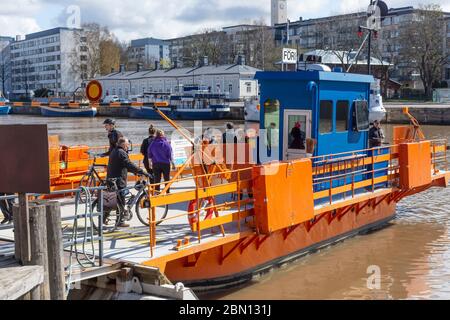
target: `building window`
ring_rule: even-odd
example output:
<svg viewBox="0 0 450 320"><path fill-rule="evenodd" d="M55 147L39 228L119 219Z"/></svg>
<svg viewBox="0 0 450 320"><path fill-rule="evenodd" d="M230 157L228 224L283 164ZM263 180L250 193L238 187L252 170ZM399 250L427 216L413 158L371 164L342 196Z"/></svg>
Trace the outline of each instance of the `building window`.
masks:
<svg viewBox="0 0 450 320"><path fill-rule="evenodd" d="M331 133L333 129L333 102L324 100L320 102L320 108L319 129L319 133L322 134Z"/></svg>
<svg viewBox="0 0 450 320"><path fill-rule="evenodd" d="M231 95L233 90L233 85L231 84L229 84L229 90L228 90Z"/></svg>
<svg viewBox="0 0 450 320"><path fill-rule="evenodd" d="M336 131L339 132L344 132L348 131L348 124L349 106L349 102L347 101L339 101L337 102L336 111Z"/></svg>
<svg viewBox="0 0 450 320"><path fill-rule="evenodd" d="M246 91L247 93L251 93L252 91L251 83L246 83Z"/></svg>

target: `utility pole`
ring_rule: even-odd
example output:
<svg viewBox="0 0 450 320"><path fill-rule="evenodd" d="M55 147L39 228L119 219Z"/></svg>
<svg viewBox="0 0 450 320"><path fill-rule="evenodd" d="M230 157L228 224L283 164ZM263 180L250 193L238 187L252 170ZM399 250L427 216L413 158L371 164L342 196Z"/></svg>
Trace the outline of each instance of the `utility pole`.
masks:
<svg viewBox="0 0 450 320"><path fill-rule="evenodd" d="M368 71L368 75L371 75L371 49L372 35L372 31L373 30L369 29L368 44L368 63L367 67Z"/></svg>

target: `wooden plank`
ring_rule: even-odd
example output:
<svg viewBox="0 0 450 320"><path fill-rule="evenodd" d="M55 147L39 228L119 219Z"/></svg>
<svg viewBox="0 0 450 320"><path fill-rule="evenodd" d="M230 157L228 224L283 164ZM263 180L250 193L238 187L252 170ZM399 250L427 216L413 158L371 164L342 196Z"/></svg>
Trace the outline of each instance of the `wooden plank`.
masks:
<svg viewBox="0 0 450 320"><path fill-rule="evenodd" d="M48 271L50 295L51 300L65 300L65 281L64 262L63 239L61 224L61 214L60 203L55 201L46 203L46 221L47 233L48 263Z"/></svg>
<svg viewBox="0 0 450 320"><path fill-rule="evenodd" d="M29 209L28 198L27 194L19 194L19 234L20 238L18 238L19 243L20 247L20 260L24 265L29 263L31 260L31 242L30 237L29 214Z"/></svg>
<svg viewBox="0 0 450 320"><path fill-rule="evenodd" d="M44 279L44 271L42 266L25 266L27 267L5 268L0 270L0 300L16 300L18 299L42 284Z"/></svg>
<svg viewBox="0 0 450 320"><path fill-rule="evenodd" d="M50 293L48 271L48 252L47 248L46 213L45 206L39 205L34 205L29 207L29 217L30 215L29 223L30 231L31 253L31 261L24 265L35 265L42 266L44 271L44 281L40 287L40 299L45 300L50 300Z"/></svg>

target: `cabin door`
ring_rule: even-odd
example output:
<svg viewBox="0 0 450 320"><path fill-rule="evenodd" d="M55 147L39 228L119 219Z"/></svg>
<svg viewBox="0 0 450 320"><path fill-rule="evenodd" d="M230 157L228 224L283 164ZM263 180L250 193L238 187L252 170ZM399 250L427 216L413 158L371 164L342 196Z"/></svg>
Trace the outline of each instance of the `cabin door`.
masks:
<svg viewBox="0 0 450 320"><path fill-rule="evenodd" d="M306 140L311 138L311 126L312 122L311 115L311 111L301 110L285 110L284 115L284 123L283 146L283 160L285 161L299 159L307 157Z"/></svg>

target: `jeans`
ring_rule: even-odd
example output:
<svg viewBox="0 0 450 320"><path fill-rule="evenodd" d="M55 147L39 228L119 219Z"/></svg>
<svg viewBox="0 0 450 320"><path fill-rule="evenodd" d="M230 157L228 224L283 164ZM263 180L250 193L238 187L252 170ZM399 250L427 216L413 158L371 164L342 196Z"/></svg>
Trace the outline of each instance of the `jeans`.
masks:
<svg viewBox="0 0 450 320"><path fill-rule="evenodd" d="M155 185L156 184L162 183L161 182L162 175L164 177L164 181L166 182L170 181L170 176L171 168L170 164L156 163L153 166L153 172L155 181ZM155 189L160 192L160 186L158 185Z"/></svg>
<svg viewBox="0 0 450 320"><path fill-rule="evenodd" d="M14 204L14 200L12 199L8 200L0 200L0 209L3 214L6 217L4 218L12 219L12 209ZM8 196L8 194L2 193L0 193L0 196Z"/></svg>

